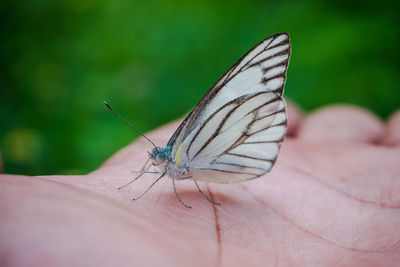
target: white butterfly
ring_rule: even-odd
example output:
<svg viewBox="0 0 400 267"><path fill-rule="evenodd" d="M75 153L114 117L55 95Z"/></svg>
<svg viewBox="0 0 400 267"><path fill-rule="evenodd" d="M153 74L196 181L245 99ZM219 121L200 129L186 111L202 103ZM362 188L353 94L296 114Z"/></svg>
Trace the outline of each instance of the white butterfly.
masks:
<svg viewBox="0 0 400 267"><path fill-rule="evenodd" d="M154 146L149 159L145 164L137 177L122 187L127 186L148 171L151 166L156 166L159 171L149 173L158 173L162 175L143 193L137 199L144 195L156 182L167 174L172 180L175 193L179 201L186 207L191 207L183 203L176 191L175 180L192 179L203 196L215 204L201 190L197 181L203 181L219 183L234 183L260 177L271 169L279 152L279 142L283 141L287 126L287 116L285 102L282 97L290 54L289 34L285 33L280 33L269 37L258 44L234 64L205 95L177 129L165 147L158 147L146 137ZM141 134L138 130L128 123L133 128ZM125 121L106 104L120 118Z"/></svg>

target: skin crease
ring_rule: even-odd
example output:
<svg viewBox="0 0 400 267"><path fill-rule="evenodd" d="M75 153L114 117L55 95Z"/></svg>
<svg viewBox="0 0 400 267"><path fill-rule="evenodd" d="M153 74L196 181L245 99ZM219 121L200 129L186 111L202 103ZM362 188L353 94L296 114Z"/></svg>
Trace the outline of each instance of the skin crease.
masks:
<svg viewBox="0 0 400 267"><path fill-rule="evenodd" d="M114 155L97 170L87 175L75 176L48 176L32 177L16 175L0 175L0 266L245 266L394 266L400 262L400 113L396 113L384 124L376 116L361 108L347 105L333 105L305 115L289 104L289 130L276 164L271 172L260 178L238 184L215 184L200 182L201 189L222 205L213 206L199 194L192 181L177 181L177 190L184 202L194 207L189 209L182 206L174 196L171 179L163 178L140 201L129 200L145 190L157 177L148 173L130 186L119 191L116 188L135 176L131 171L140 169L152 147L143 137ZM176 121L150 133L147 135L158 145L165 144L177 126Z"/></svg>

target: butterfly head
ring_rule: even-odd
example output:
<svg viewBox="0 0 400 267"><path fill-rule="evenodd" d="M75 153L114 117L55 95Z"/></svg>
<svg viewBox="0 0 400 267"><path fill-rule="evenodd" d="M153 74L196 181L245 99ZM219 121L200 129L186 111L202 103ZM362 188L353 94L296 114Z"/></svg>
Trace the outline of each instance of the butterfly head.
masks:
<svg viewBox="0 0 400 267"><path fill-rule="evenodd" d="M162 168L166 166L167 164L171 159L171 154L172 148L170 147L155 147L149 155L151 159L153 166L157 166L160 168Z"/></svg>

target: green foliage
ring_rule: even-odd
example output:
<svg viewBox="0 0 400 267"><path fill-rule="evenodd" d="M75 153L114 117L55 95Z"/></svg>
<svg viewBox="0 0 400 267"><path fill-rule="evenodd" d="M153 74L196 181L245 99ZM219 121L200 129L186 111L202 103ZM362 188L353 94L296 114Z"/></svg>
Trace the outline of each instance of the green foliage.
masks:
<svg viewBox="0 0 400 267"><path fill-rule="evenodd" d="M135 126L145 132L174 119L181 117L192 108L214 82L244 53L256 43L272 34L285 31L290 33L293 47L285 94L307 110L335 102L353 103L369 108L384 118L400 105L398 10L398 1L216 1L140 1L124 0L104 1L72 0L42 1L25 0L0 3L1 40L0 45L1 63L0 116L0 146L6 172L29 174L84 173L93 170L114 152L131 142L137 135L119 121L101 103L106 100Z"/></svg>

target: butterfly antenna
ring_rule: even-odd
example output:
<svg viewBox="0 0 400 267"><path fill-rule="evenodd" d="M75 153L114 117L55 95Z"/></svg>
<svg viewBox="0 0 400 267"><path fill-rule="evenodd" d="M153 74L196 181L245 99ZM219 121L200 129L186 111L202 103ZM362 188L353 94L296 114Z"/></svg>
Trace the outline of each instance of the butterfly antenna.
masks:
<svg viewBox="0 0 400 267"><path fill-rule="evenodd" d="M156 145L148 138L141 132L127 121L123 118L115 111L113 110L109 104L105 101L103 102L106 107L114 113L117 117L131 128L134 130L146 139L156 148Z"/></svg>

